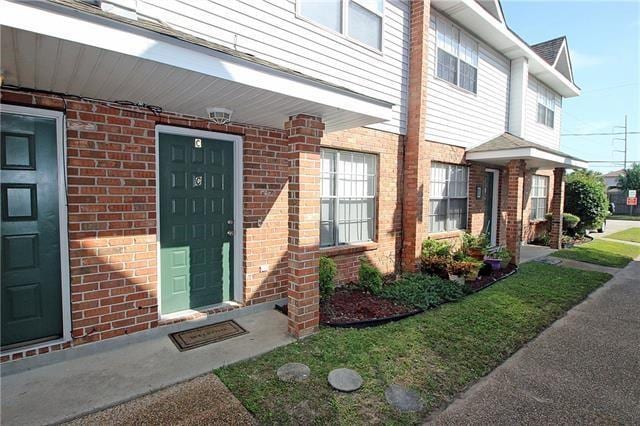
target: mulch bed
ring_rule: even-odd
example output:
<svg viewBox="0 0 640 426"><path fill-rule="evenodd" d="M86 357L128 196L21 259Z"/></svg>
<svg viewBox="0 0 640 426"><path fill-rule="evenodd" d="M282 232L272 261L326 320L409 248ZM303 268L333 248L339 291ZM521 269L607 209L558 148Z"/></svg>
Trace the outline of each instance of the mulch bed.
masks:
<svg viewBox="0 0 640 426"><path fill-rule="evenodd" d="M468 285L474 293L485 288L506 277L511 275L517 271L517 266L511 264L504 268L496 271L492 271L487 275L480 275L477 280L471 281L466 281L467 285Z"/></svg>
<svg viewBox="0 0 640 426"><path fill-rule="evenodd" d="M323 324L336 326L354 325L363 321L363 325L373 325L381 323L383 321L400 319L416 313L421 312L421 310L414 307L397 303L393 301L372 295L359 290L342 287L337 289L334 294L327 302L322 304L320 319Z"/></svg>

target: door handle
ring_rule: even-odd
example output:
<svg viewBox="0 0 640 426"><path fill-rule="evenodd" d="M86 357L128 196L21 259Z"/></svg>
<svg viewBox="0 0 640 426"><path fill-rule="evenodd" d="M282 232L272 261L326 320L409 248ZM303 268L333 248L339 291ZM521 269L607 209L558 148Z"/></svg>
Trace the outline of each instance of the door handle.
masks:
<svg viewBox="0 0 640 426"><path fill-rule="evenodd" d="M231 230L229 230L226 232L228 236L233 236L234 234L235 233Z"/></svg>

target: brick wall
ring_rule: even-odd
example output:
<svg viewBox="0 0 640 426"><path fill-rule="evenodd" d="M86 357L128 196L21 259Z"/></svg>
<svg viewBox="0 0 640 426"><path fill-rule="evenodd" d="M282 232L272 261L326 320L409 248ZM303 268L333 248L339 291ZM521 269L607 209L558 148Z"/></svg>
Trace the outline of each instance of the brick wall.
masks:
<svg viewBox="0 0 640 426"><path fill-rule="evenodd" d="M2 90L2 102L35 107L65 110L67 121L67 155L69 234L73 344L95 341L158 326L156 255L156 226L155 125L164 124L244 135L244 269L245 275L244 304L252 304L285 298L287 294L287 228L288 144L285 131L237 124L219 126L205 120L166 113L156 115L145 109L132 108L99 102L91 102L39 93L31 93ZM260 265L267 265L268 272L259 272ZM60 349L60 344L40 351ZM16 359L28 353L15 354Z"/></svg>
<svg viewBox="0 0 640 426"><path fill-rule="evenodd" d="M356 246L328 248L321 249L321 255L333 258L337 263L339 272L338 282L342 284L356 281L359 267L359 258L364 255L385 274L399 271L399 259L402 241L402 181L403 137L396 134L364 128L359 128L326 134L320 143L323 147L366 152L376 154L378 158L378 180L377 187L378 191L377 208L376 237L375 242Z"/></svg>

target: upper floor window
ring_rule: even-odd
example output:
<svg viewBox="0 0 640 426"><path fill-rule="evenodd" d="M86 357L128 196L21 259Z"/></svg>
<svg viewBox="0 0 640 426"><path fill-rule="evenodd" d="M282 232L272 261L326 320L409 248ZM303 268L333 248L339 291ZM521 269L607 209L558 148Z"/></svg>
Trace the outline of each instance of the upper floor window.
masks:
<svg viewBox="0 0 640 426"><path fill-rule="evenodd" d="M555 127L554 126L555 97L555 95L552 91L541 84L538 84L538 107L537 122L545 125L551 128Z"/></svg>
<svg viewBox="0 0 640 426"><path fill-rule="evenodd" d="M441 19L437 19L436 23L437 37L437 62L436 73L438 77L473 93L477 93L478 53L478 43L472 38L451 24Z"/></svg>
<svg viewBox="0 0 640 426"><path fill-rule="evenodd" d="M340 245L352 243L373 241L374 237L376 215L375 210L377 167L377 157L373 154L327 149L321 149L321 202L320 225L320 245L323 247Z"/></svg>
<svg viewBox="0 0 640 426"><path fill-rule="evenodd" d="M430 200L430 232L433 233L466 229L467 223L468 173L467 167L463 166L432 162L431 167L430 192L429 196Z"/></svg>
<svg viewBox="0 0 640 426"><path fill-rule="evenodd" d="M531 200L531 207L530 220L534 221L537 220L543 220L547 211L548 199L548 191L549 179L547 176L533 175L532 179Z"/></svg>
<svg viewBox="0 0 640 426"><path fill-rule="evenodd" d="M384 0L298 0L298 13L302 16L332 30L348 36L368 46L378 50L382 49L383 14L384 10Z"/></svg>

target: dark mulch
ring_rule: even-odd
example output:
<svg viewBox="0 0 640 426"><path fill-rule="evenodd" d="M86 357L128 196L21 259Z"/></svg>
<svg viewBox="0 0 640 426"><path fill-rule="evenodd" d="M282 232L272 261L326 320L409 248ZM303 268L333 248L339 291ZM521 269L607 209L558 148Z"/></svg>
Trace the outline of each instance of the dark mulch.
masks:
<svg viewBox="0 0 640 426"><path fill-rule="evenodd" d="M415 307L405 305L364 292L357 289L343 288L336 289L335 293L327 302L322 304L320 321L327 324L341 324L362 321L374 320L398 316L416 311Z"/></svg>
<svg viewBox="0 0 640 426"><path fill-rule="evenodd" d="M471 288L472 291L476 292L515 272L517 269L516 265L511 264L504 268L496 271L492 271L486 275L480 275L477 280L471 281L466 281L467 285Z"/></svg>

